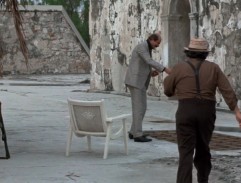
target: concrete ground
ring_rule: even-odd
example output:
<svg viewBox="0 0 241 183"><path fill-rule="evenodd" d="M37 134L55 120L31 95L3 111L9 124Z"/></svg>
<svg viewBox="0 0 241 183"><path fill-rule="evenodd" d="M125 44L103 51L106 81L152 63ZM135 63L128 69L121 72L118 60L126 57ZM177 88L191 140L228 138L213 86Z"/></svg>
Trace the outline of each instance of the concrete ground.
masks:
<svg viewBox="0 0 241 183"><path fill-rule="evenodd" d="M131 113L131 102L129 97L112 93L85 92L89 89L89 84L80 84L80 82L89 78L89 75L69 75L59 76L24 76L13 78L4 78L0 80L0 100L2 103L2 112L6 129L11 159L7 160L0 160L0 183L66 183L70 182L89 183L174 183L176 178L177 162L178 156L177 145L166 141L153 139L151 143L136 143L130 140L128 145L129 149L129 156L124 155L124 147L122 138L110 142L108 159L102 160L105 138L97 137L92 138L92 153L87 152L87 142L85 138L73 138L70 156L66 157L65 152L69 122L68 117L67 98L70 97L75 99L88 100L94 100L105 99L108 116L113 116L125 113ZM175 123L162 123L150 122L161 118L163 119L174 120L175 111L177 106L176 101L160 100L162 101L151 98L148 101L148 108L143 126L144 130L171 130L175 129ZM221 111L217 113L217 130L223 130L220 133L230 134L236 136L240 136L238 125L232 113ZM214 169L211 174L210 179L210 183L225 183L219 179L222 173ZM212 155L226 155L233 156L240 155L241 151L213 151ZM0 142L0 152L3 154L4 147L2 142ZM128 119L128 125L129 127L132 119ZM196 183L196 177L194 171L194 183Z"/></svg>

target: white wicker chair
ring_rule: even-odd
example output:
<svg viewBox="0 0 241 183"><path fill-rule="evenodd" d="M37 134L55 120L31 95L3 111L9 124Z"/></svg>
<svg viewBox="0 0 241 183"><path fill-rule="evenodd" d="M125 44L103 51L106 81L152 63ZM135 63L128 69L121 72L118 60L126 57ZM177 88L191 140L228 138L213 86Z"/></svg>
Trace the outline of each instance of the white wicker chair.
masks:
<svg viewBox="0 0 241 183"><path fill-rule="evenodd" d="M70 125L68 138L66 150L66 156L69 156L73 132L77 137L82 137L87 136L88 146L88 151L91 151L91 136L100 136L105 137L105 145L103 159L106 159L108 155L108 151L109 143L110 139L115 139L123 134L124 140L125 153L128 154L127 137L126 118L130 116L130 114L124 114L119 116L113 117L108 118L105 111L104 100L96 101L82 101L78 100L68 99L68 103L70 116ZM113 122L117 120L122 120L122 124L119 129L113 131Z"/></svg>

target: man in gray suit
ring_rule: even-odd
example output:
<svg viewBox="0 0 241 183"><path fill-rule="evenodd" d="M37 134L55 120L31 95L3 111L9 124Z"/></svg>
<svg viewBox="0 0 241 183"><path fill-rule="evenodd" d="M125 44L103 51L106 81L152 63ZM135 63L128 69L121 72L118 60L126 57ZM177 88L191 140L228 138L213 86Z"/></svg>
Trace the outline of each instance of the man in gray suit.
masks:
<svg viewBox="0 0 241 183"><path fill-rule="evenodd" d="M147 40L139 44L134 48L126 75L125 82L126 85L129 89L131 94L132 108L132 123L131 128L129 134L129 138L134 140L136 142L148 142L152 140L143 135L142 128L142 124L144 116L146 111L147 101L146 91L148 87L151 78L159 74L157 73L165 71L168 75L170 73L170 69L165 67L152 59L152 50L159 46L161 42L161 35L156 33L149 36Z"/></svg>

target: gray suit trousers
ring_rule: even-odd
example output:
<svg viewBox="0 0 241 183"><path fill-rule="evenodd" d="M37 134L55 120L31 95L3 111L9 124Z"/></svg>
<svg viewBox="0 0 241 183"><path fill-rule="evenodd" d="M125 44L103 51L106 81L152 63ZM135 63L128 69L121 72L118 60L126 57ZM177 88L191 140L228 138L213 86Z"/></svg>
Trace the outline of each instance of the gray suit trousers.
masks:
<svg viewBox="0 0 241 183"><path fill-rule="evenodd" d="M129 89L131 94L132 110L132 123L131 127L130 132L134 137L139 137L143 135L142 129L142 125L143 119L145 115L147 104L146 87L145 87L142 89L140 89L127 85Z"/></svg>

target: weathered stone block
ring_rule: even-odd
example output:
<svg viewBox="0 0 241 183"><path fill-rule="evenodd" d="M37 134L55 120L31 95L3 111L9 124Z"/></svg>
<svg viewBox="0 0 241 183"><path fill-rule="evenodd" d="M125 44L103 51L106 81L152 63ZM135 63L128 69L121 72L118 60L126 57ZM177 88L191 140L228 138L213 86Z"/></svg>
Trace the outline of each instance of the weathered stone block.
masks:
<svg viewBox="0 0 241 183"><path fill-rule="evenodd" d="M32 10L30 11L25 11L21 12L23 19L23 28L25 33L27 46L29 50L29 59L30 69L28 71L24 62L24 58L20 50L19 44L12 18L10 14L6 12L0 11L0 39L4 47L4 53L1 59L1 63L3 63L3 73L12 73L12 71L19 74L34 73L40 74L57 73L90 73L90 61L88 53L83 48L76 34L67 21L65 16L62 11L58 10L53 11L49 10Z"/></svg>

